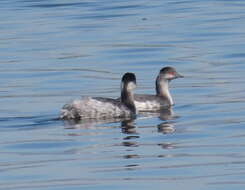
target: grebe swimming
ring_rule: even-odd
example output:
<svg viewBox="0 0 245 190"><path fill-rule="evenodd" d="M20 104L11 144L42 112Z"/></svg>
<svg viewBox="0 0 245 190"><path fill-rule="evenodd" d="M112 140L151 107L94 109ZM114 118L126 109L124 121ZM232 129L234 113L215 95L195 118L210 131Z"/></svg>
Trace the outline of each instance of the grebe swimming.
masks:
<svg viewBox="0 0 245 190"><path fill-rule="evenodd" d="M65 119L80 119L78 120L86 119L99 118L103 119L110 118L117 118L136 117L136 108L134 102L134 97L133 90L136 86L136 76L132 73L125 73L122 78L121 83L121 94L120 101L118 100L108 98L96 97L88 97L83 99L77 100L72 101L71 103L67 104L61 109L61 113L60 118Z"/></svg>
<svg viewBox="0 0 245 190"><path fill-rule="evenodd" d="M135 94L134 98L134 102L137 110L140 111L155 111L160 110L164 108L172 106L174 104L173 100L169 91L169 82L174 79L178 78L182 78L183 76L178 73L173 67L165 67L160 70L155 82L156 86L156 95L136 94Z"/></svg>

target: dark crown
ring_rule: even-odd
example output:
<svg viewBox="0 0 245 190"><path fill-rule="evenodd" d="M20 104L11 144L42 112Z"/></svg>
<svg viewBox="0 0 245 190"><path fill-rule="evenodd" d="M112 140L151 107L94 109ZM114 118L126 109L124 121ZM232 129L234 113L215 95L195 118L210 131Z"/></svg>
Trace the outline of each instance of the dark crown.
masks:
<svg viewBox="0 0 245 190"><path fill-rule="evenodd" d="M176 70L172 67L167 66L167 67L162 68L160 71L160 73L164 74L170 72L174 72L175 74Z"/></svg>
<svg viewBox="0 0 245 190"><path fill-rule="evenodd" d="M136 77L134 73L128 73L130 72L126 73L125 73L122 78L122 82L126 83L124 82L128 83L126 82L132 82L136 83Z"/></svg>

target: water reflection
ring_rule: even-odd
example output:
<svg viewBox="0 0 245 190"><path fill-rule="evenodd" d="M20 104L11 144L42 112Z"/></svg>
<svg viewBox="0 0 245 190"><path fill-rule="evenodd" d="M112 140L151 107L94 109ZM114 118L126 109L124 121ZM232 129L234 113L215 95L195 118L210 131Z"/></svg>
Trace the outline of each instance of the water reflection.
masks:
<svg viewBox="0 0 245 190"><path fill-rule="evenodd" d="M106 124L121 123L120 128L121 126L121 132L125 134L129 134L132 136L128 136L123 139L139 138L137 130L137 127L135 123L135 119L129 118L121 118L101 119L96 119L92 118L94 119L78 120L64 120L64 127L67 129L94 129L98 126ZM180 116L176 116L171 108L167 109L165 109L158 112L141 112L139 116L139 120L142 119L152 118L156 117L159 118L161 121L165 121L156 126L157 128L159 133L167 134L168 133L172 133L175 131L174 127L173 120L179 117ZM131 135L134 134L136 135Z"/></svg>
<svg viewBox="0 0 245 190"><path fill-rule="evenodd" d="M242 188L244 178L245 156L244 150L245 132L244 110L245 106L244 95L245 88L244 81L244 14L245 2L241 0L231 1L224 0L216 1L180 1L174 0L145 2L147 1L95 1L2 0L0 8L2 14L0 43L1 53L1 90L0 129L1 133L0 148L1 159L0 170L0 189L63 189L147 189L151 188L158 189L165 188L177 190L180 184L187 189L225 189ZM138 93L152 93L156 72L165 65L175 66L190 76L184 80L173 82L171 92L177 104L174 110L182 116L179 120L169 109L159 113L140 113L136 120L120 120L67 121L53 120L51 115L58 113L60 107L73 96L86 95L95 95L117 97L119 89L117 78L121 73L131 71L136 73L139 83Z"/></svg>
<svg viewBox="0 0 245 190"><path fill-rule="evenodd" d="M136 130L136 126L135 125L134 120L125 120L121 122L121 125L122 133L129 134L137 134ZM139 137L137 136L130 136L126 137L126 139L135 138Z"/></svg>
<svg viewBox="0 0 245 190"><path fill-rule="evenodd" d="M164 122L162 123L157 126L158 128L158 132L161 133L165 134L172 133L175 131L174 125L172 123L168 122Z"/></svg>
<svg viewBox="0 0 245 190"><path fill-rule="evenodd" d="M64 127L67 129L92 129L97 127L95 126L98 126L104 124L108 124L122 122L127 121L127 119L118 118L104 119L100 119L92 118L94 119L78 120L64 120Z"/></svg>
<svg viewBox="0 0 245 190"><path fill-rule="evenodd" d="M142 112L141 114L145 117L149 118L150 117L158 117L161 121L165 121L157 125L158 132L161 133L166 134L175 132L174 122L172 122L180 116L175 115L172 109L173 108L167 108L169 109L164 109L159 112Z"/></svg>
<svg viewBox="0 0 245 190"><path fill-rule="evenodd" d="M147 118L158 117L159 119L164 121L169 120L175 119L179 117L180 116L175 115L175 114L172 108L166 108L168 109L163 109L159 111L153 112L140 112L140 114L139 115L144 117Z"/></svg>

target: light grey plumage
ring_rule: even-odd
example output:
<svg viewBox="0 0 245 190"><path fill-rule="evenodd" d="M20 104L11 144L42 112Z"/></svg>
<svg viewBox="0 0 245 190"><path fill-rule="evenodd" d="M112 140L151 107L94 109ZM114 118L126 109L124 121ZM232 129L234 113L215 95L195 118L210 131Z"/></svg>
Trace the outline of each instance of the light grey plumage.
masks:
<svg viewBox="0 0 245 190"><path fill-rule="evenodd" d="M136 76L132 73L127 73L122 77L121 88L121 101L116 100L114 99L98 97L90 97L84 98L77 100L72 101L71 103L67 104L62 108L60 117L63 119L83 119L100 118L104 119L109 118L119 118L132 117L136 115L136 110L133 99L134 97L132 90L136 87Z"/></svg>
<svg viewBox="0 0 245 190"><path fill-rule="evenodd" d="M174 79L184 77L178 73L177 72L173 67L165 67L160 70L160 71L156 79L156 95L139 94L135 94L134 97L134 102L137 110L140 111L157 111L164 108L172 106L174 104L173 100L169 91L169 82Z"/></svg>

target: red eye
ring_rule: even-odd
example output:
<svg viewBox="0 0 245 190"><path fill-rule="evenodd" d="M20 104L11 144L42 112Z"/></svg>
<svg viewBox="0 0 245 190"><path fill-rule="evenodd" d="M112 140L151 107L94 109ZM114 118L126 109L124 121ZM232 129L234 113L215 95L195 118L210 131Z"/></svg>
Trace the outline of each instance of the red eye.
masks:
<svg viewBox="0 0 245 190"><path fill-rule="evenodd" d="M167 73L174 76L176 74L173 72L169 72Z"/></svg>

